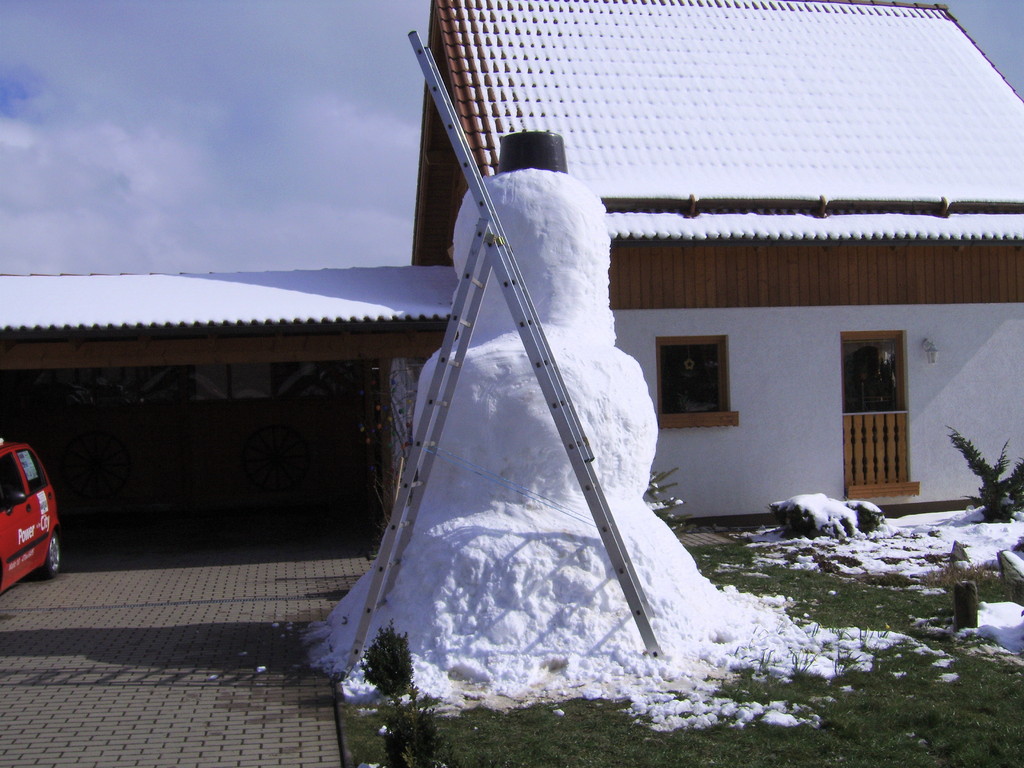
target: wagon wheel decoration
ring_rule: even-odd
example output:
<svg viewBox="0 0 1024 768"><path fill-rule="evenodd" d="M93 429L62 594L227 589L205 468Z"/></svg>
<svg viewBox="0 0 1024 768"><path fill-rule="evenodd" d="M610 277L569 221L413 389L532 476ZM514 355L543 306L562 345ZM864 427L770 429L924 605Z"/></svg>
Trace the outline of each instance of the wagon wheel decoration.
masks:
<svg viewBox="0 0 1024 768"><path fill-rule="evenodd" d="M298 432L288 426L274 425L257 430L246 439L242 452L242 465L247 478L260 489L273 492L290 490L298 486L306 474L310 462L308 445Z"/></svg>
<svg viewBox="0 0 1024 768"><path fill-rule="evenodd" d="M115 496L126 485L131 469L131 460L127 449L123 443L113 435L102 432L89 432L76 437L66 446L61 461L62 475L68 486L81 497L89 499L106 499Z"/></svg>

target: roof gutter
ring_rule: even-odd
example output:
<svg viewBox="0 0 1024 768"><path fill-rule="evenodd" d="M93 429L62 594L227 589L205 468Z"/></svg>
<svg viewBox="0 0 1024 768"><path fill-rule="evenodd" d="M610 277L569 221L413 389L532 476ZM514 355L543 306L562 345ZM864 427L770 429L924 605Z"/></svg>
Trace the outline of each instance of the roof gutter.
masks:
<svg viewBox="0 0 1024 768"><path fill-rule="evenodd" d="M1024 214L1024 201L950 201L944 197L937 200L897 200L829 199L825 196L815 198L700 198L693 195L687 198L602 198L608 213L672 213L692 218L705 214L724 214L749 213L767 215L803 214L823 218L833 215L874 214L894 213L899 214L929 215L944 218L957 214Z"/></svg>
<svg viewBox="0 0 1024 768"><path fill-rule="evenodd" d="M18 327L0 327L0 341L36 341L66 339L70 337L86 340L110 340L140 337L155 338L183 338L234 337L281 335L321 335L345 333L396 333L444 331L447 325L447 317L420 317L406 319L353 321L349 322L321 321L207 323L189 323L150 325L141 324L133 325Z"/></svg>

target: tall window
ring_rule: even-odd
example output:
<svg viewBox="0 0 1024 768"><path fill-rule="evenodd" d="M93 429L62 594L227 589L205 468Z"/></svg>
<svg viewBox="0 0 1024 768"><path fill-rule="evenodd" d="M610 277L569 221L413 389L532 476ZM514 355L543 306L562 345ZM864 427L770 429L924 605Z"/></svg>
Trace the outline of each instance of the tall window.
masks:
<svg viewBox="0 0 1024 768"><path fill-rule="evenodd" d="M902 331L858 331L841 333L843 400L844 482L848 498L862 498L908 496L920 494L920 482L911 481L909 419L906 400L905 335Z"/></svg>
<svg viewBox="0 0 1024 768"><path fill-rule="evenodd" d="M903 395L903 334L895 331L883 332L848 332L842 334L844 413L894 412L906 410Z"/></svg>
<svg viewBox="0 0 1024 768"><path fill-rule="evenodd" d="M656 339L658 363L658 407L659 425L664 428L738 425L738 413L731 411L729 402L727 336L698 336L694 337L665 337Z"/></svg>

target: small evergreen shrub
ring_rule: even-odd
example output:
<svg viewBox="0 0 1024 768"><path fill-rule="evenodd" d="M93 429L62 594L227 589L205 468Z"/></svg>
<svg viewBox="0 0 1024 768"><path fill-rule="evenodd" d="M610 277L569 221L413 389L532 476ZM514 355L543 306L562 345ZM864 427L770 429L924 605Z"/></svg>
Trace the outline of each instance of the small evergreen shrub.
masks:
<svg viewBox="0 0 1024 768"><path fill-rule="evenodd" d="M884 514L880 508L874 504L866 501L850 500L844 504L855 512L857 521L856 526L857 530L865 534L874 532L881 528L885 523L885 518Z"/></svg>
<svg viewBox="0 0 1024 768"><path fill-rule="evenodd" d="M402 697L410 692L413 682L413 669L407 634L397 634L392 623L381 628L372 644L367 648L362 661L365 679L377 688L383 696L394 699Z"/></svg>
<svg viewBox="0 0 1024 768"><path fill-rule="evenodd" d="M393 700L388 714L385 719L385 751L389 768L434 768L451 763L451 759L446 759L447 746L438 729L438 725L432 702L422 696L412 687L408 700Z"/></svg>
<svg viewBox="0 0 1024 768"><path fill-rule="evenodd" d="M687 529L690 525L689 519L691 515L681 514L681 508L685 502L668 493L669 489L675 487L676 483L665 484L665 480L678 468L675 468L658 473L652 471L648 487L644 495L644 500L657 517L667 524L674 533L679 533Z"/></svg>
<svg viewBox="0 0 1024 768"><path fill-rule="evenodd" d="M970 470L982 481L977 496L966 497L983 512L985 522L1010 522L1014 513L1024 509L1024 459L1019 459L1010 474L1004 478L1003 475L1009 466L1007 452L1009 441L1005 443L998 459L994 464L989 464L972 442L950 427L950 440L966 461Z"/></svg>
<svg viewBox="0 0 1024 768"><path fill-rule="evenodd" d="M388 700L384 726L384 742L388 768L458 768L459 762L452 756L450 747L440 733L433 700L421 694L413 683L413 664L406 633L399 634L390 623L379 630L375 639L364 654L362 664L366 680L376 687Z"/></svg>

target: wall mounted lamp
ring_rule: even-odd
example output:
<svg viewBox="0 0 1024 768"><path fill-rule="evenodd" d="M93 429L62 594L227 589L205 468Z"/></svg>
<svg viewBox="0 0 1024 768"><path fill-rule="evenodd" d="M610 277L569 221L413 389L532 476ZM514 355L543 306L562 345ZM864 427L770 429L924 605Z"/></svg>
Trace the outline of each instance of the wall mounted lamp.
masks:
<svg viewBox="0 0 1024 768"><path fill-rule="evenodd" d="M925 338L922 343L922 347L926 354L929 364L935 364L937 360L938 349L934 342L931 339Z"/></svg>

